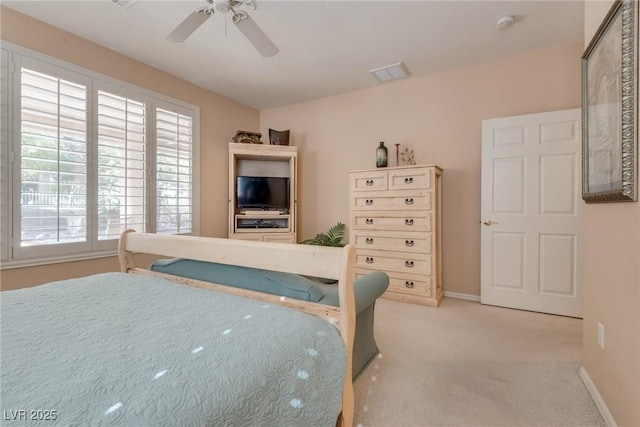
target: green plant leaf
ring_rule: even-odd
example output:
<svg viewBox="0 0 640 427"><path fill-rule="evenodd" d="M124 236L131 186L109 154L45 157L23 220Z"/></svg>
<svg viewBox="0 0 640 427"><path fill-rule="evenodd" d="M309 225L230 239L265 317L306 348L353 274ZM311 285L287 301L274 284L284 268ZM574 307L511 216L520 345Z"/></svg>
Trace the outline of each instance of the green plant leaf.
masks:
<svg viewBox="0 0 640 427"><path fill-rule="evenodd" d="M341 243L344 236L345 224L338 222L337 224L329 229L326 234L328 241L326 246L340 246Z"/></svg>
<svg viewBox="0 0 640 427"><path fill-rule="evenodd" d="M339 222L329 229L326 233L322 232L317 234L314 238L305 240L301 244L324 246L329 246L336 247L343 246L342 241L344 237L345 228L345 224Z"/></svg>

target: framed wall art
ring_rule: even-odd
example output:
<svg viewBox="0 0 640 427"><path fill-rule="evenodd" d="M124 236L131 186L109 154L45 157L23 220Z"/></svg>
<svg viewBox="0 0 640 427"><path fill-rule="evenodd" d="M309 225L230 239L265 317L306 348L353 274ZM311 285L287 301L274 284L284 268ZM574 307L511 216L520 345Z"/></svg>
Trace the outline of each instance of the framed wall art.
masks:
<svg viewBox="0 0 640 427"><path fill-rule="evenodd" d="M638 6L635 0L616 0L601 24L582 56L583 172L583 199L589 203L596 202L637 201L637 196L637 63L636 42L638 27Z"/></svg>

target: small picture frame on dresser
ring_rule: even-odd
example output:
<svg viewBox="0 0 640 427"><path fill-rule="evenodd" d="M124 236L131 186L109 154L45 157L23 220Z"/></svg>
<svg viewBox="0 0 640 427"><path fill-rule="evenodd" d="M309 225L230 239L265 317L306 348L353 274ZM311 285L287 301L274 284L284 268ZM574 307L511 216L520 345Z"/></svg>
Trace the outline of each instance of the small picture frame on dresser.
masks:
<svg viewBox="0 0 640 427"><path fill-rule="evenodd" d="M401 166L411 166L416 165L414 150L407 148L405 148L400 154L400 162L399 162Z"/></svg>

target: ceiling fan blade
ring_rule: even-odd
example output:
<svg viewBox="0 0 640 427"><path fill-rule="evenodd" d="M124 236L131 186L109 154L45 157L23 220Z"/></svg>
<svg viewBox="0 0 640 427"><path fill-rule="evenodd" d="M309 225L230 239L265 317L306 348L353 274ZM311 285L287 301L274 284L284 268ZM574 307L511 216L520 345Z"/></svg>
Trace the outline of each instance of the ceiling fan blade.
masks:
<svg viewBox="0 0 640 427"><path fill-rule="evenodd" d="M209 9L205 8L203 9L199 9L193 12L178 25L170 34L166 36L166 40L173 42L183 42L213 14Z"/></svg>
<svg viewBox="0 0 640 427"><path fill-rule="evenodd" d="M248 14L244 13L240 19L238 19L234 16L233 22L237 27L262 55L264 57L271 57L278 53L279 49L275 45Z"/></svg>

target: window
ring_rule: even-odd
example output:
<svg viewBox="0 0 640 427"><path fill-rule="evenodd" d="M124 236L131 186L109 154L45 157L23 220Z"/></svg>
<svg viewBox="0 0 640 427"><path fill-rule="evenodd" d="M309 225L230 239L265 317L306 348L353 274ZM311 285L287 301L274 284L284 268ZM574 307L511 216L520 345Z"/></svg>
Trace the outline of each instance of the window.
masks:
<svg viewBox="0 0 640 427"><path fill-rule="evenodd" d="M87 242L87 229L85 220L87 213L87 86L22 67L20 71L20 220L20 243L21 247L62 243Z"/></svg>
<svg viewBox="0 0 640 427"><path fill-rule="evenodd" d="M7 110L9 97L8 86L8 69L9 53L5 48L0 49L0 193L2 196L0 198L0 261L4 261L8 259L9 247L9 202L10 198L9 189L8 165L9 160L8 137L8 114Z"/></svg>
<svg viewBox="0 0 640 427"><path fill-rule="evenodd" d="M198 113L197 108L53 59L8 44L8 50L2 49L2 92L0 165L2 254L3 266L18 266L112 254L122 230L185 234L196 233L194 179L196 168ZM8 117L12 117L12 132L6 132Z"/></svg>
<svg viewBox="0 0 640 427"><path fill-rule="evenodd" d="M129 99L103 91L98 91L98 240L117 239L122 231L128 229L145 230L146 218L146 166L145 157L147 148L146 113L146 106L144 102Z"/></svg>
<svg viewBox="0 0 640 427"><path fill-rule="evenodd" d="M192 161L192 119L188 116L161 108L156 108L156 129L157 141L156 157L157 217L156 221L158 233L188 233L192 226L192 218L193 212L191 179Z"/></svg>

